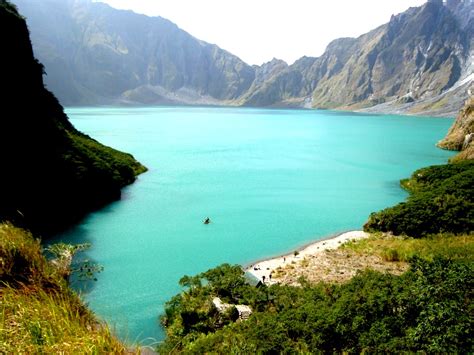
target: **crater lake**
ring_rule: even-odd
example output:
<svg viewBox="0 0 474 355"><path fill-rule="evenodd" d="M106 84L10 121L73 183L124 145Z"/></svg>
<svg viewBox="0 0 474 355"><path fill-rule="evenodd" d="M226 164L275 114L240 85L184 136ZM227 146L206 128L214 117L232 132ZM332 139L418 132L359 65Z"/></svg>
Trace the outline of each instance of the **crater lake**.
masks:
<svg viewBox="0 0 474 355"><path fill-rule="evenodd" d="M177 282L184 275L193 275L223 263L246 265L256 260L290 251L310 242L349 230L361 229L369 214L404 200L407 194L400 186L399 180L408 177L416 169L430 165L445 163L453 153L436 148L434 144L445 135L453 119L366 114L330 111L192 107L101 107L97 108L68 108L67 112L73 124L80 130L103 143L132 154L150 169L132 185L124 189L122 199L88 216L78 225L54 239L72 243L90 242L93 246L83 256L103 266L105 270L97 275L97 281L85 285L75 282L74 287L82 290L85 300L100 318L107 320L120 337L128 341L149 344L164 338L159 322L164 303L181 290ZM202 224L206 217L210 218L211 224Z"/></svg>

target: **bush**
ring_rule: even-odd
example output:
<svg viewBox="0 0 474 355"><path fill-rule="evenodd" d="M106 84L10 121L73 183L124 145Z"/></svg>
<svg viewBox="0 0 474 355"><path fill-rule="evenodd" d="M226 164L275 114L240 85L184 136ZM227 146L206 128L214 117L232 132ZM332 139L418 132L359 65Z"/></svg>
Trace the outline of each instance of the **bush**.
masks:
<svg viewBox="0 0 474 355"><path fill-rule="evenodd" d="M407 201L370 215L369 219L363 229L370 232L391 232L397 235L408 235L414 237L419 237L437 233L449 232L457 234L470 232L474 230L474 161L467 161L460 163L429 167L416 171L410 179L403 181L402 185L410 191L411 195Z"/></svg>
<svg viewBox="0 0 474 355"><path fill-rule="evenodd" d="M395 249L387 249L382 252L382 258L386 261L391 261L393 262L400 261L400 257L398 251Z"/></svg>
<svg viewBox="0 0 474 355"><path fill-rule="evenodd" d="M244 352L244 348L254 353L339 352L447 352L462 353L472 351L474 344L472 337L472 317L474 310L472 299L474 287L473 262L455 261L436 257L431 261L413 257L409 272L399 276L369 271L359 274L346 284L338 285L323 284L315 285L305 284L301 287L274 285L270 287L255 288L241 283L245 280L242 275L233 274L228 266L215 268L207 273L219 276L212 281L197 288L185 290L179 297L180 303L167 304L166 309L173 308L173 317L168 319L167 328L168 337L158 350L162 352L179 351L194 353L215 353ZM254 311L248 321L231 323L222 328L204 329L195 328L183 333L182 311L192 304L195 309L201 309L218 290L213 284L229 278L241 278L240 295L234 302L240 301L250 305Z"/></svg>

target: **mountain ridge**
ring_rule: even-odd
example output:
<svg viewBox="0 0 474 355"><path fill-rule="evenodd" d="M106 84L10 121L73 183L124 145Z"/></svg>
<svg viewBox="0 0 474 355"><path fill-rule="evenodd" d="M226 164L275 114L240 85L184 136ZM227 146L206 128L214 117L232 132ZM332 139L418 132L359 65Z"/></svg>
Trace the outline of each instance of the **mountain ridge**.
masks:
<svg viewBox="0 0 474 355"><path fill-rule="evenodd" d="M137 90L145 92L148 96L147 101L159 102L169 100L180 88L204 97L208 94L217 100L222 101L238 97L250 84L254 78L252 68L237 57L213 45L197 39L181 29L172 22L160 17L150 17L123 10L117 10L105 4L83 0L69 0L64 3L57 0L47 0L41 3L18 0L17 4L30 21L31 32L36 51L46 67L49 74L53 73L53 79L47 77L46 81L65 104L117 103L135 101ZM72 30L78 35L70 37L69 42L60 39L54 43L52 33L57 32L64 33L63 28ZM45 53L45 43L50 46L50 50L59 53L54 59L59 63L52 62L51 54ZM63 43L67 43L76 49L66 55ZM62 19L63 23L46 23L51 16ZM50 8L54 8L54 14L38 15ZM61 73L57 73L56 65L66 69ZM69 94L71 87L75 89L75 94ZM233 70L225 70L229 66ZM65 83L63 78L68 78Z"/></svg>
<svg viewBox="0 0 474 355"><path fill-rule="evenodd" d="M46 82L65 104L74 105L107 104L197 104L243 106L314 108L354 110L422 115L455 116L467 97L467 89L472 86L474 65L472 44L474 4L470 1L451 1L445 5L438 1L429 1L421 7L413 7L398 15L393 15L388 23L356 38L341 38L331 41L320 57L303 57L290 65L282 61L273 60L260 66L250 66L231 53L194 37L171 22L160 17L150 17L123 10L116 10L105 4L86 0L69 0L54 10L57 17L63 18L57 31L66 35L55 40L53 24L45 25L44 9L60 0L31 3L26 0L15 0L30 21L32 37L40 59L46 63ZM60 53L69 46L75 48L72 58ZM72 32L83 34L68 42L64 39Z"/></svg>
<svg viewBox="0 0 474 355"><path fill-rule="evenodd" d="M452 11L443 5L429 2L421 7L413 8L391 18L390 22L356 38L337 39L330 43L323 55L315 59L310 65L304 68L308 71L299 84L300 88L309 87L309 91L300 91L298 95L292 95L293 99L307 102L311 99L311 107L335 109L360 110L372 107L367 111L421 114L425 113L454 116L461 107L467 96L467 89L472 83L472 75L455 95L450 95L451 107L448 102L439 103L440 99L461 80L465 80L472 66L472 43L468 43L468 34L463 26L458 26ZM288 92L282 92L274 104L283 103ZM417 106L429 103L430 99L434 101L426 111ZM472 12L473 7L472 3L461 3ZM290 66L282 75L286 75L294 69ZM436 111L436 104L446 109ZM265 89L271 92L275 88L270 86ZM456 67L462 60L463 68ZM260 93L264 98L272 95ZM456 13L464 13L459 8ZM464 78L459 74L463 70ZM431 53L423 51L429 49Z"/></svg>

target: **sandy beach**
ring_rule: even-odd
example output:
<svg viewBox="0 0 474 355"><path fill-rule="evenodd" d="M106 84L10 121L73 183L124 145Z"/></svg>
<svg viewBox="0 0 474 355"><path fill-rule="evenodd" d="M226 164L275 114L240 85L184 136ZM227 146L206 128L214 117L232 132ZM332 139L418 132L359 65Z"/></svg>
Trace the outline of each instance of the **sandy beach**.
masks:
<svg viewBox="0 0 474 355"><path fill-rule="evenodd" d="M267 284L271 284L276 282L271 276L277 268L286 266L294 262L302 261L306 257L311 257L321 253L327 250L336 249L343 244L348 241L366 238L370 235L362 231L350 231L331 238L317 241L297 250L297 255L295 255L295 251L281 256L257 262L253 264L245 270L253 275L260 280L264 281Z"/></svg>

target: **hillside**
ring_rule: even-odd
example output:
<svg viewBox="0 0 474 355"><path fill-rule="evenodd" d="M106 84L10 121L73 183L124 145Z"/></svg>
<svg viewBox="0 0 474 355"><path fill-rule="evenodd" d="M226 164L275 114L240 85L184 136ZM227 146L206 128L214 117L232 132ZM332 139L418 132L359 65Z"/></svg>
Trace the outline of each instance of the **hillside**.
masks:
<svg viewBox="0 0 474 355"><path fill-rule="evenodd" d="M387 112L454 116L462 105L467 96L467 90L473 83L472 55L474 10L474 3L466 2L451 6L444 6L441 2L431 1L419 8L411 8L405 12L392 17L389 23L357 38L346 38L338 39L329 44L324 54L318 58L303 58L270 79L263 86L247 95L244 105L261 106L299 106L335 109L360 110L365 108L370 112Z"/></svg>
<svg viewBox="0 0 474 355"><path fill-rule="evenodd" d="M255 77L254 69L235 56L214 45L198 40L169 21L159 17L151 17L114 9L105 4L84 0L47 0L43 1L15 0L21 12L26 16L32 35L33 44L38 57L45 65L47 73L46 84L58 97L63 105L118 103L166 104L181 103L221 103L238 97L249 88Z"/></svg>
<svg viewBox="0 0 474 355"><path fill-rule="evenodd" d="M25 19L21 17L13 6L4 0L0 1L0 28L2 39L2 55L0 59L3 89L0 125L2 136L0 143L0 158L3 168L0 177L0 220L7 220L45 235L62 229L77 221L88 212L120 198L122 187L133 182L138 174L147 170L130 155L104 146L78 131L72 126L56 98L43 85L43 65L34 58Z"/></svg>
<svg viewBox="0 0 474 355"><path fill-rule="evenodd" d="M0 320L0 353L4 354L23 353L27 354L78 353L127 353L124 345L114 338L105 324L100 323L82 302L76 294L71 291L62 275L54 265L46 260L39 241L34 239L30 234L9 224L0 224L0 305L0 309L2 316Z"/></svg>
<svg viewBox="0 0 474 355"><path fill-rule="evenodd" d="M467 1L451 1L445 6L439 1L431 0L421 7L413 8L392 17L389 22L357 38L339 38L330 43L319 58L303 57L291 65L275 59L260 66L249 66L234 55L191 36L166 19L146 16L114 9L104 4L85 0L50 0L40 1L14 0L26 16L31 32L35 51L48 72L46 83L64 105L125 104L197 104L321 108L424 115L455 116L467 97L467 89L473 85L473 53L474 3ZM309 33L307 40L316 35Z"/></svg>

